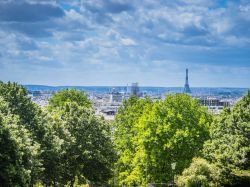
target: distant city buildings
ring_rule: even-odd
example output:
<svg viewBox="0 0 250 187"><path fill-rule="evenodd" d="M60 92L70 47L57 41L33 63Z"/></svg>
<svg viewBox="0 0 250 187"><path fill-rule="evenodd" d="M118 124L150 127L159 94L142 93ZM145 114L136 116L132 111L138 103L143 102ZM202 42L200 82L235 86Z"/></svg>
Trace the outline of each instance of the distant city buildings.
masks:
<svg viewBox="0 0 250 187"><path fill-rule="evenodd" d="M114 88L113 88L111 93L110 94L110 103L119 103L123 102L124 97L124 93L120 92L119 92Z"/></svg>
<svg viewBox="0 0 250 187"><path fill-rule="evenodd" d="M216 114L219 114L221 110L222 110L226 107L230 107L235 103L231 100L227 99L221 99L217 97L204 97L199 99L200 103L202 106L206 106L208 109L210 111Z"/></svg>
<svg viewBox="0 0 250 187"><path fill-rule="evenodd" d="M184 89L180 88L170 88L156 87L158 88L150 87L145 87L139 88L139 83L132 83L131 86L121 87L115 87L111 89L108 87L105 88L101 87L101 91L96 91L96 89L91 89L86 91L88 98L92 101L93 105L96 115L103 116L108 120L112 120L118 111L119 107L122 105L123 101L127 99L131 96L142 97L150 97L153 101L163 99L169 94L180 93L184 92L195 98L199 100L200 104L208 108L208 110L216 114L220 113L220 111L226 107L232 107L241 97L244 93L244 90L237 89L217 88L192 88L192 95L189 85L188 69L186 69L186 73ZM41 90L37 89L29 90L29 94L33 101L42 106L46 106L50 97L58 90L53 89L47 90Z"/></svg>
<svg viewBox="0 0 250 187"><path fill-rule="evenodd" d="M34 102L43 107L47 105L48 103L49 98L53 95L54 92L50 92L36 91L29 91L28 94L32 99Z"/></svg>
<svg viewBox="0 0 250 187"><path fill-rule="evenodd" d="M213 97L206 97L208 98L204 98L200 99L200 101L201 105L206 106L215 106L224 107L228 107L230 106L230 102L229 101L224 99L224 100Z"/></svg>

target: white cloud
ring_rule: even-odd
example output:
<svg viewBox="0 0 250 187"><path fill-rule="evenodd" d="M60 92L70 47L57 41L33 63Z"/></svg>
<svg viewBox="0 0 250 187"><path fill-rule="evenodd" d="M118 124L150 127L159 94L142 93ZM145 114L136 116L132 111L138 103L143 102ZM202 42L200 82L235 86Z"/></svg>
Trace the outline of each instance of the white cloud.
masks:
<svg viewBox="0 0 250 187"><path fill-rule="evenodd" d="M122 38L121 40L121 44L125 46L135 46L136 44L136 43L133 39L129 38Z"/></svg>

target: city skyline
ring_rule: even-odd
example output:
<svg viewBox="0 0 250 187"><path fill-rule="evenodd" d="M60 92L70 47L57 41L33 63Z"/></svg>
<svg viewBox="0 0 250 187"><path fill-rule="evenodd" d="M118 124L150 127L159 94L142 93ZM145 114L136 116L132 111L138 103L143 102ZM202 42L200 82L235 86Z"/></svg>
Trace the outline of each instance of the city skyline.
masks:
<svg viewBox="0 0 250 187"><path fill-rule="evenodd" d="M189 68L189 79L190 87L239 87L250 88L250 2L245 0L230 1L222 0L218 1L214 0L209 1L199 0L156 1L150 0L141 1L117 0L78 0L74 1L64 0L60 1L44 0L40 1L34 0L5 0L0 2L0 57L0 81L13 81L24 84L60 86L64 85L71 86L121 86L136 82L143 86L184 87L185 79L185 69Z"/></svg>

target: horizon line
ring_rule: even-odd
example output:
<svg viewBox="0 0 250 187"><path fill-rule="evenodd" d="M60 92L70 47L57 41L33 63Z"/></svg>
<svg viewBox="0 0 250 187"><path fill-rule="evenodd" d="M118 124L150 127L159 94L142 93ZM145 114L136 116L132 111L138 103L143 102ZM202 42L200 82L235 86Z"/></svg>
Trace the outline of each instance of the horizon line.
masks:
<svg viewBox="0 0 250 187"><path fill-rule="evenodd" d="M47 85L39 84L20 84L23 86L39 86L56 87L127 87L127 86L131 87L131 84L127 85L49 85L45 84ZM246 89L250 89L250 87L240 87L224 86L226 87L222 86L190 86L190 88L231 88ZM139 85L139 87L147 87L158 88L156 87L161 88L184 88L184 86L159 86Z"/></svg>

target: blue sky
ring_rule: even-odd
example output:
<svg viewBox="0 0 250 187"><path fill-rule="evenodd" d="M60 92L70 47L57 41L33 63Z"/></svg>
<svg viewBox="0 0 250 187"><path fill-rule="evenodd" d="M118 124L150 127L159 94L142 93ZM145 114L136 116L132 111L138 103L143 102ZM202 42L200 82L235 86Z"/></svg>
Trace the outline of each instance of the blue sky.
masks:
<svg viewBox="0 0 250 187"><path fill-rule="evenodd" d="M132 0L16 0L0 0L0 81L14 81L24 84L65 85L125 85L134 82L147 86L184 86L185 68L189 68L190 76L190 86L219 87L250 87L250 0Z"/></svg>

